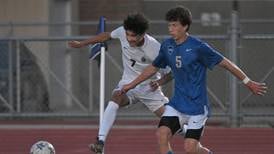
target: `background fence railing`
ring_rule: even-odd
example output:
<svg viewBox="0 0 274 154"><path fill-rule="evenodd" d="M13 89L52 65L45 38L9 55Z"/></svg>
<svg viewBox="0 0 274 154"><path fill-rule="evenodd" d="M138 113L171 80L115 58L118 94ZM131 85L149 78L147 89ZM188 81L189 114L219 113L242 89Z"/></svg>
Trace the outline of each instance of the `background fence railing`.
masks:
<svg viewBox="0 0 274 154"><path fill-rule="evenodd" d="M13 33L18 28L29 28L57 26L85 26L96 27L97 22L93 21L89 22L57 23L56 24L40 23L0 23L0 29L10 29L0 39L0 117L92 117L97 118L99 107L99 66L97 61L90 61L88 58L88 48L78 49L72 49L67 46L67 41L72 40L80 40L88 38L88 36L76 36L72 35L68 36L17 36ZM271 52L274 46L274 31L266 33L253 33L241 30L252 24L267 24L274 25L274 20L251 19L238 19L237 12L232 12L231 19L220 21L225 25L222 32L215 35L193 33L195 35L207 41L216 48L223 54L239 65L252 79L259 81L266 82L269 88L269 93L264 97L253 96L242 84L228 73L218 68L214 71L209 71L208 84L208 91L212 105L212 120L216 120L232 126L237 126L245 124L264 124L269 125L273 123L274 112L273 91L274 79L273 75L274 67L274 54ZM122 72L119 41L111 41L108 47L106 67L106 99L109 99L113 88L115 87L119 80ZM156 118L141 104L136 105L119 111L119 117L124 118L134 118L138 119L149 118ZM167 33L157 33L153 32L160 25L165 27L165 22L161 20L152 20L151 33L160 41L167 37ZM164 87L164 90L168 96L172 96L172 85L171 83ZM106 21L112 27L120 25L123 21ZM194 20L194 25L198 25L202 24L202 20Z"/></svg>

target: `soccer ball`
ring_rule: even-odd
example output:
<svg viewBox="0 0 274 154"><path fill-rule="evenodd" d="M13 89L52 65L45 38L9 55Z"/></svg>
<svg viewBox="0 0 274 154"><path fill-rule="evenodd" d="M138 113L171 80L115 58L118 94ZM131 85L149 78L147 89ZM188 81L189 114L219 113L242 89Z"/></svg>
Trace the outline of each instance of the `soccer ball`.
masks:
<svg viewBox="0 0 274 154"><path fill-rule="evenodd" d="M46 141L40 141L36 142L36 143L32 145L30 152L30 154L55 154L55 150L52 144Z"/></svg>

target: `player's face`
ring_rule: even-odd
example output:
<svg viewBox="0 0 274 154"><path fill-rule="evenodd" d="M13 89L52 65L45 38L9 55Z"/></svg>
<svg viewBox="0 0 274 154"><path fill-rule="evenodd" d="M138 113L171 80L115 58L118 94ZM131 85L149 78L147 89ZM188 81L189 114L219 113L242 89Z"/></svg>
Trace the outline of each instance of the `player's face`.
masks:
<svg viewBox="0 0 274 154"><path fill-rule="evenodd" d="M183 26L179 21L172 21L168 23L168 29L169 33L173 38L173 40L174 38L176 42L181 40L185 38L186 32L187 27L188 25Z"/></svg>
<svg viewBox="0 0 274 154"><path fill-rule="evenodd" d="M131 47L135 47L143 45L144 38L144 34L142 35L138 35L131 31L127 30L126 33L126 37L128 42Z"/></svg>

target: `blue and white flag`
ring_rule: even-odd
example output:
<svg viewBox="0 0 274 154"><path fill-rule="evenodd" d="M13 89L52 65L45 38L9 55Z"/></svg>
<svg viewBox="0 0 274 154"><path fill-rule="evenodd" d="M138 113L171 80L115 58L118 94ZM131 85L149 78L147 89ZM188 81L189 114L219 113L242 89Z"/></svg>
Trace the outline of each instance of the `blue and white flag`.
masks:
<svg viewBox="0 0 274 154"><path fill-rule="evenodd" d="M101 50L101 47L106 45L104 44L106 43L97 43L89 46L90 50L89 48L90 53L89 58L90 59L92 60L96 58L96 56L100 54ZM101 34L99 33L105 32L105 19L104 17L100 17L99 23L98 26L97 33L95 34Z"/></svg>
<svg viewBox="0 0 274 154"><path fill-rule="evenodd" d="M93 60L97 57L96 56L100 54L101 52L102 43L97 43L93 45L91 45L89 46L90 50L90 52L89 59Z"/></svg>

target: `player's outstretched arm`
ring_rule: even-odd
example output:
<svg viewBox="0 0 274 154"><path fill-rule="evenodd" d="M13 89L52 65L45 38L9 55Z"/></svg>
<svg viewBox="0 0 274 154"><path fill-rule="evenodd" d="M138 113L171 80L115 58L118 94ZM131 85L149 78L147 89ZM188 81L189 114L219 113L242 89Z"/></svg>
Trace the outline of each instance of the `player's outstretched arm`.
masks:
<svg viewBox="0 0 274 154"><path fill-rule="evenodd" d="M88 45L97 43L106 41L110 39L111 37L109 32L105 32L101 33L97 35L94 37L92 37L88 39L81 41L74 41L76 40L70 41L68 43L68 45L73 48L80 48Z"/></svg>
<svg viewBox="0 0 274 154"><path fill-rule="evenodd" d="M224 58L218 65L228 70L229 71L240 80L251 90L254 94L262 96L266 93L267 87L265 83L262 83L253 81L250 79L248 77L241 69L229 60L226 58Z"/></svg>
<svg viewBox="0 0 274 154"><path fill-rule="evenodd" d="M151 65L147 66L141 74L134 80L128 84L124 85L122 89L121 88L121 93L125 93L131 89L132 89L142 82L153 76L158 70L158 68L153 66L154 65Z"/></svg>

